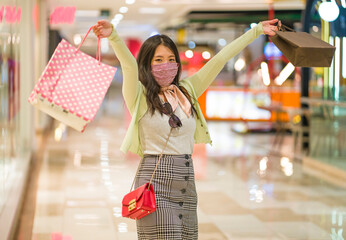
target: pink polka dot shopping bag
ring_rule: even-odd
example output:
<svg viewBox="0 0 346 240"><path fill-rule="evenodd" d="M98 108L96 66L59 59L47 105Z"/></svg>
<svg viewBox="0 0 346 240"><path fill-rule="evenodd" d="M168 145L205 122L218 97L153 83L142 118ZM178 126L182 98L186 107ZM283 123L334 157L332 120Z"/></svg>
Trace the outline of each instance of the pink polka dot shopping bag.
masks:
<svg viewBox="0 0 346 240"><path fill-rule="evenodd" d="M64 39L60 42L34 88L28 100L31 104L52 117L81 132L83 132L85 128L94 118L101 104L115 74L116 68L102 63L100 60L100 39L98 39L97 53L96 59L86 54L79 50L85 39L93 28L90 28L78 48L74 47Z"/></svg>

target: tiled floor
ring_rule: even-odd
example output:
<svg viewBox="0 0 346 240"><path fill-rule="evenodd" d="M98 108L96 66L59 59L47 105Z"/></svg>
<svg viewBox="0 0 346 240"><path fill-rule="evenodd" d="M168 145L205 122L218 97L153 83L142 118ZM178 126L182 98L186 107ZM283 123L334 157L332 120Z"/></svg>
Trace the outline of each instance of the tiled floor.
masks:
<svg viewBox="0 0 346 240"><path fill-rule="evenodd" d="M198 208L199 224L199 240L221 240L225 239L254 240L269 239L273 240L304 239L323 240L327 239L342 240L346 235L343 231L346 227L346 190L328 183L305 172L298 160L271 153L272 134L257 134L241 135L231 132L231 123L210 122L209 126L214 146L196 145L193 158L195 167L197 188L199 196ZM139 158L133 155L125 155L120 152L119 147L125 133L126 125L124 119L101 114L82 134L70 129L62 135L60 141L56 141L53 133L48 139L44 152L43 164L40 172L32 240L126 240L137 239L135 222L121 217L121 199L128 192L135 173ZM291 140L288 136L285 140L283 151L292 157ZM56 137L60 136L58 129Z"/></svg>

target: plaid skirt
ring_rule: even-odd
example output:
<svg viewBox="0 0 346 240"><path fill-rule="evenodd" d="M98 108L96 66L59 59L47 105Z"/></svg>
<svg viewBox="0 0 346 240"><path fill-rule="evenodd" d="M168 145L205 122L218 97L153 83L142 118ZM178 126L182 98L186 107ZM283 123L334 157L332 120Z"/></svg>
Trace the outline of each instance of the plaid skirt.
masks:
<svg viewBox="0 0 346 240"><path fill-rule="evenodd" d="M195 185L193 163L190 155L163 155L157 169L152 182L155 193L157 209L154 213L150 214L143 218L136 221L138 238L140 240L173 240L177 239L188 240L198 240L197 205L197 195ZM135 188L149 182L158 159L160 155L145 155L142 161L135 183Z"/></svg>

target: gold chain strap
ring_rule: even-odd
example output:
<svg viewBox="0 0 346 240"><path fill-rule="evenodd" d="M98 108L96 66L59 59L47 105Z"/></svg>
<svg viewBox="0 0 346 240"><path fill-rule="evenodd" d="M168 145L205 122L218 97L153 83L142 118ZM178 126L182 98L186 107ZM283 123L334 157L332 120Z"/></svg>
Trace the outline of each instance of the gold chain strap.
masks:
<svg viewBox="0 0 346 240"><path fill-rule="evenodd" d="M148 190L150 186L153 178L157 169L159 163L162 157L164 151L167 146L170 136L172 132L173 127L172 129L171 127L169 134L167 138L164 146L157 162L154 170L148 185ZM143 160L143 158L142 158L137 168L137 169L133 182L131 186L130 191L130 193L134 185L135 181L136 178Z"/></svg>

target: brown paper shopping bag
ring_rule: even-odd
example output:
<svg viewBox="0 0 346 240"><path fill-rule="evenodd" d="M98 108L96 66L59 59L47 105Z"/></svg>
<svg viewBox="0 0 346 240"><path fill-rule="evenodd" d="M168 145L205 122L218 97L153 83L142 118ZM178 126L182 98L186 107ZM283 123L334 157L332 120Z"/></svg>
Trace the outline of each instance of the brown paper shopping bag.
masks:
<svg viewBox="0 0 346 240"><path fill-rule="evenodd" d="M294 66L299 67L330 67L335 51L335 47L329 44L324 41L313 36L305 32L297 32L283 25L281 25L276 35L270 38L273 43L280 49L283 54Z"/></svg>

